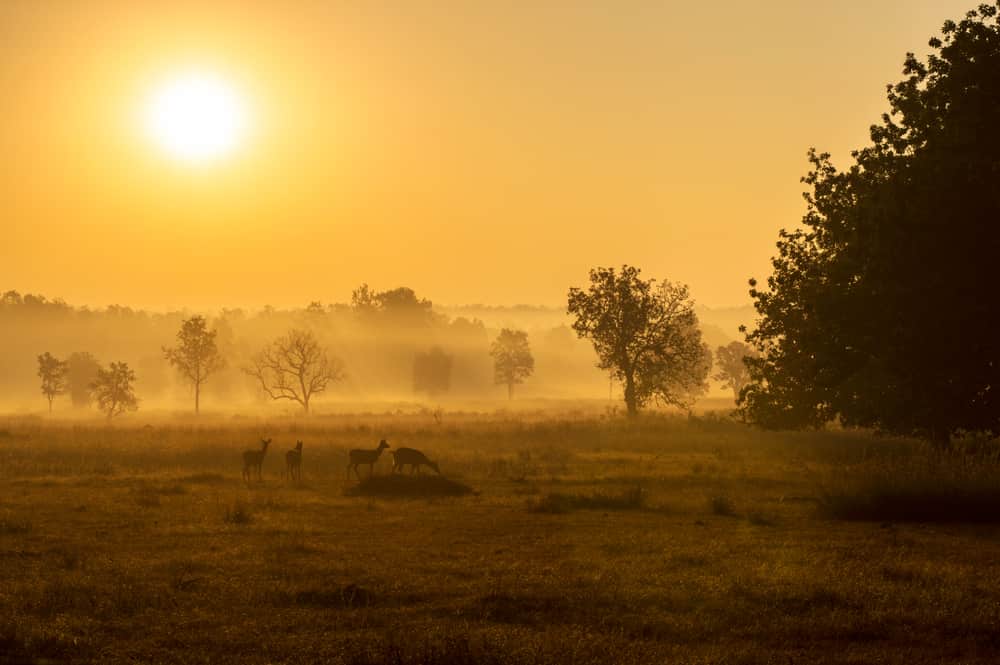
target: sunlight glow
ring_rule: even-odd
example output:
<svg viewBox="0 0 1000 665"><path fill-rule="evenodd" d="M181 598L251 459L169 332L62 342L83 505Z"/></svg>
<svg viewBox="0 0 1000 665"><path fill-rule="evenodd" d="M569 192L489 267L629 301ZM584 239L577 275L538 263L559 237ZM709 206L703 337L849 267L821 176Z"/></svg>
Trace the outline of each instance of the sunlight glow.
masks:
<svg viewBox="0 0 1000 665"><path fill-rule="evenodd" d="M222 78L210 73L194 72L174 77L156 89L149 99L145 108L144 121L145 130L152 140L171 157L190 163L204 163L214 161L229 154L242 143L247 132L249 119L245 101L234 87Z"/></svg>

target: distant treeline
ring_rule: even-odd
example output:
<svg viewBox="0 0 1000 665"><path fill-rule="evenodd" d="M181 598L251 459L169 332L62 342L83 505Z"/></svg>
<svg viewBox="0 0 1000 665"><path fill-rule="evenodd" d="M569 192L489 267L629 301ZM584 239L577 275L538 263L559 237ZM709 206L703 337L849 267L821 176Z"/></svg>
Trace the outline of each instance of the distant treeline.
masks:
<svg viewBox="0 0 1000 665"><path fill-rule="evenodd" d="M216 343L226 365L204 385L204 408L212 410L250 402L271 403L242 369L263 346L293 329L308 330L345 365L345 378L330 387L323 399L429 399L506 397L508 387L496 384L490 348L500 331L479 319L441 314L430 301L403 287L379 292L363 285L354 292L351 303L324 304L315 301L302 308L282 309L265 307L257 311L226 309L207 314L208 327L216 331ZM46 352L65 360L74 354L89 353L102 365L115 361L126 361L136 375L136 392L145 406L187 408L192 391L164 358L163 348L172 346L183 321L196 313L191 311L151 312L113 304L101 310L74 306L38 295L8 291L0 297L0 319L4 342L0 349L0 405L18 408L41 408L45 403L38 386L38 356ZM526 330L535 365L533 375L520 390L522 395L563 397L608 395L608 374L596 368L592 344L578 338L566 324ZM431 354L445 354L450 362L447 380L425 391L414 367ZM69 408L71 401L67 399L56 408Z"/></svg>

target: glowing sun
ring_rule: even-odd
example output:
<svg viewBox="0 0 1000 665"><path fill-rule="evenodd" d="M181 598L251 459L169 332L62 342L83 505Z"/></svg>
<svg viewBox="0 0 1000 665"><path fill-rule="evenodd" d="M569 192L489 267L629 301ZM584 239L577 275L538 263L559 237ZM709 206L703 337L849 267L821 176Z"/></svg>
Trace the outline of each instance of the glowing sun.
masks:
<svg viewBox="0 0 1000 665"><path fill-rule="evenodd" d="M210 73L190 72L172 78L155 89L146 102L144 117L144 128L149 137L170 156L186 162L199 163L214 161L233 152L245 139L249 120L246 102L237 89L224 79Z"/></svg>

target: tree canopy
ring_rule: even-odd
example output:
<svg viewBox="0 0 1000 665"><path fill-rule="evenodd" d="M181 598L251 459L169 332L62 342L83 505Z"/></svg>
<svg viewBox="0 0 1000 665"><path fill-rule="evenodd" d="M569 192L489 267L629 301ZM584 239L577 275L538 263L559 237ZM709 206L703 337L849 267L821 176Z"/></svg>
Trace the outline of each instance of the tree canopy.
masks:
<svg viewBox="0 0 1000 665"><path fill-rule="evenodd" d="M289 400L299 403L307 415L310 410L310 402L315 395L324 392L330 384L341 380L345 377L343 361L331 355L321 345L312 332L298 329L293 329L283 336L269 343L251 359L251 363L244 368L244 372L255 379L261 390L273 400Z"/></svg>
<svg viewBox="0 0 1000 665"><path fill-rule="evenodd" d="M772 428L819 426L833 419L886 433L922 437L944 444L956 433L978 430L1000 435L1000 339L995 324L1000 318L995 265L1000 253L1000 33L996 6L982 5L959 21L946 21L941 36L930 40L931 54L923 61L908 53L902 81L888 87L889 112L870 130L871 144L852 153L855 163L844 172L834 167L828 154L810 151L811 170L806 177L808 207L801 228L781 232L766 288L751 280L751 292L760 319L746 338L761 355L749 363L753 382L743 394L740 407L747 420Z"/></svg>
<svg viewBox="0 0 1000 665"><path fill-rule="evenodd" d="M628 415L633 416L651 400L667 405L686 407L706 389L706 380L711 364L711 353L702 341L697 317L686 286L669 282L641 279L639 268L623 265L619 274L612 268L597 268L590 271L590 285L588 289L571 288L568 297L568 313L574 316L573 328L578 336L591 339L598 356L600 368L611 371L624 385L624 398Z"/></svg>
<svg viewBox="0 0 1000 665"><path fill-rule="evenodd" d="M135 372L124 362L112 362L108 368L99 368L95 380L90 387L100 410L104 412L109 421L116 416L123 414L129 411L137 411L139 402L134 391L134 385L136 378Z"/></svg>
<svg viewBox="0 0 1000 665"><path fill-rule="evenodd" d="M201 388L210 375L223 368L225 364L216 344L216 330L208 330L205 318L201 316L195 316L185 320L177 334L178 346L170 348L163 347L164 358L177 369L181 374L193 387L195 400L195 413L199 413Z"/></svg>
<svg viewBox="0 0 1000 665"><path fill-rule="evenodd" d="M67 389L67 380L68 366L66 362L52 356L48 351L38 357L38 375L41 380L41 391L48 401L49 412L51 413L54 398L65 393Z"/></svg>
<svg viewBox="0 0 1000 665"><path fill-rule="evenodd" d="M512 399L514 386L523 383L524 379L531 375L534 370L534 360L529 345L527 332L505 328L500 331L496 340L491 345L490 353L494 359L495 383L508 386L508 398Z"/></svg>

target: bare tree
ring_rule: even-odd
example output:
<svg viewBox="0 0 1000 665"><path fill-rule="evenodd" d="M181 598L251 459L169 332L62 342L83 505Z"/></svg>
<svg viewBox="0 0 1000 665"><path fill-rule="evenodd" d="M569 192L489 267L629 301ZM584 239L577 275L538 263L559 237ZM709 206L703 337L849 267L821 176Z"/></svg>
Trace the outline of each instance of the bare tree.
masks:
<svg viewBox="0 0 1000 665"><path fill-rule="evenodd" d="M264 393L274 400L286 399L301 404L306 414L310 412L310 400L313 396L326 390L330 383L344 379L344 368L341 360L328 354L311 332L293 328L284 336L270 343L251 359L251 364L242 369L246 374L256 379Z"/></svg>
<svg viewBox="0 0 1000 665"><path fill-rule="evenodd" d="M508 389L508 398L512 399L514 386L523 382L523 380L532 374L534 369L534 360L529 346L527 332L504 328L492 345L490 352L494 359L495 383L507 385Z"/></svg>
<svg viewBox="0 0 1000 665"><path fill-rule="evenodd" d="M41 392L48 399L49 413L52 413L52 405L54 398L65 393L67 389L67 381L68 363L52 356L48 351L38 357L39 368L38 375L41 379Z"/></svg>
<svg viewBox="0 0 1000 665"><path fill-rule="evenodd" d="M136 411L138 407L138 400L134 392L135 372L124 362L112 362L108 369L100 368L97 373L97 377L91 385L91 390L100 410L105 412L109 421L114 417L129 411Z"/></svg>
<svg viewBox="0 0 1000 665"><path fill-rule="evenodd" d="M201 387L210 375L223 368L225 363L216 345L216 330L208 331L205 317L195 316L184 321L177 335L178 346L174 348L163 347L164 358L179 370L183 377L193 385L195 400L195 412L199 414Z"/></svg>

